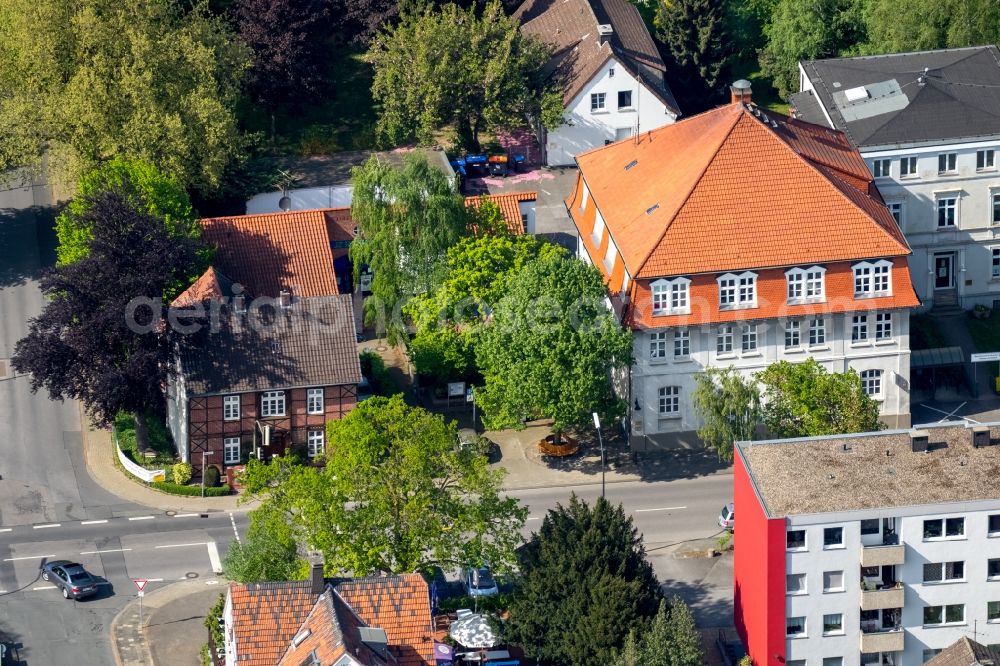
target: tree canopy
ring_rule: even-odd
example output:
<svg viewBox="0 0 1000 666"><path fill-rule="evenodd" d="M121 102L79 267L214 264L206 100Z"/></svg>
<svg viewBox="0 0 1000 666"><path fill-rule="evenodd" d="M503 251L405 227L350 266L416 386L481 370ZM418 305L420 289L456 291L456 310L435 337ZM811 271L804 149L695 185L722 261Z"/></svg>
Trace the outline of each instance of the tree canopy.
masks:
<svg viewBox="0 0 1000 666"><path fill-rule="evenodd" d="M49 300L41 314L30 321L28 335L17 343L12 363L17 371L31 374L32 391L45 388L53 399L81 399L96 425L108 425L120 411L139 413L163 411L163 388L171 371L174 345L181 341L167 321L165 310L156 306L165 289L189 276L198 262L197 245L190 237L171 237L163 220L149 213L140 196L128 183L87 196L79 222L92 233L86 256L70 264L56 267L41 278L41 289ZM133 307L133 299L148 299L150 307Z"/></svg>
<svg viewBox="0 0 1000 666"><path fill-rule="evenodd" d="M295 580L303 578L308 566L306 560L298 557L297 544L291 531L276 511L254 511L250 515L251 522L243 541L232 541L223 562L223 569L227 578L233 582L243 583Z"/></svg>
<svg viewBox="0 0 1000 666"><path fill-rule="evenodd" d="M660 3L656 15L657 34L668 48L679 68L684 85L678 87L678 93L688 98L697 96L700 107L719 96L720 77L732 54L726 32L724 5L716 0L673 0Z"/></svg>
<svg viewBox="0 0 1000 666"><path fill-rule="evenodd" d="M476 445L459 446L454 424L424 410L407 406L399 394L390 398L374 397L364 401L342 419L328 423L325 467L321 469L280 457L267 464L251 461L244 474L245 496L262 498L261 511L275 512L290 527L302 549L320 550L331 573L348 571L356 575L426 571L435 565L447 568L487 562L502 572L510 569L527 511L516 500L501 495L503 472L490 469L485 451Z"/></svg>
<svg viewBox="0 0 1000 666"><path fill-rule="evenodd" d="M744 378L733 366L721 369L708 367L704 373L696 375L696 388L693 395L693 403L703 423L698 430L698 436L706 445L715 450L720 459L731 461L733 456L733 444L737 441L748 441L754 438L756 426L762 421L760 390L755 381Z"/></svg>
<svg viewBox="0 0 1000 666"><path fill-rule="evenodd" d="M115 155L147 161L188 187L206 191L216 187L229 163L242 158L246 141L237 126L235 108L250 52L233 35L225 21L210 15L204 2L125 0L7 0L0 11L0 123L0 170L26 165L40 167L42 146L49 146L49 164L60 177L74 180L79 174Z"/></svg>
<svg viewBox="0 0 1000 666"><path fill-rule="evenodd" d="M615 662L615 666L701 666L704 662L701 640L689 608L679 597L675 596L668 602L662 599L659 609L648 630L640 636L635 630L630 631L623 648Z"/></svg>
<svg viewBox="0 0 1000 666"><path fill-rule="evenodd" d="M483 409L485 422L489 428L522 427L524 418L551 417L557 439L563 429L587 424L595 410L611 418L622 414L623 404L612 397L611 373L632 362L632 334L622 329L604 303L607 292L599 270L572 257L557 255L529 262L512 278L507 293L494 308L492 322L483 329L476 346L477 363L485 381L485 388L479 392L478 402Z"/></svg>
<svg viewBox="0 0 1000 666"><path fill-rule="evenodd" d="M474 3L467 10L451 3L436 7L430 3L404 4L398 23L377 34L367 54L376 72L371 92L380 108L377 132L382 141L395 145L411 141L430 143L436 131L454 123L461 145L478 150L480 132L523 123L524 114L544 115L543 121L550 125L561 122L561 90L543 79L541 69L548 57L548 47L521 34L515 21L506 15L499 0L489 0L484 6Z"/></svg>
<svg viewBox="0 0 1000 666"><path fill-rule="evenodd" d="M658 583L645 554L641 536L620 505L615 508L602 497L591 507L573 495L568 504L549 511L539 530L520 551L519 560L522 577L511 604L508 628L511 640L542 665L585 666L600 663L611 663L631 630L643 631L657 612L661 596Z"/></svg>

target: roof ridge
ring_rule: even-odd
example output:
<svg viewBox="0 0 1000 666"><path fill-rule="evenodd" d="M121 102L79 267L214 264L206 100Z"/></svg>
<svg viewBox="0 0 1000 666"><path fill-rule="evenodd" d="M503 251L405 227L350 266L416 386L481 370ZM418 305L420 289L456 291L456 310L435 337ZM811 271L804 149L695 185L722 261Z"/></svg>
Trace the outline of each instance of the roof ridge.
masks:
<svg viewBox="0 0 1000 666"><path fill-rule="evenodd" d="M891 53L861 54L856 55L830 58L818 58L804 61L809 64L820 62L843 61L866 59L886 58L886 59L898 57L932 53L955 52L966 50L972 51L979 50L989 50L996 47L991 44L981 44L963 47L954 47L935 49L924 49L909 51L904 51Z"/></svg>
<svg viewBox="0 0 1000 666"><path fill-rule="evenodd" d="M818 163L828 168L832 169L852 178L861 178L860 174L847 171L839 165L833 162L835 161L824 159L820 153L810 154L806 161ZM783 122L787 124L793 123L797 125L813 125L824 131L831 132L841 132L835 128L830 128L818 125L797 119L793 117L785 117L784 120L775 120L771 118L774 122ZM774 133L779 139L792 147L787 138L776 132ZM770 118L771 111L763 111L762 113ZM865 178L870 175L865 166ZM801 128L806 132L811 131L806 128Z"/></svg>

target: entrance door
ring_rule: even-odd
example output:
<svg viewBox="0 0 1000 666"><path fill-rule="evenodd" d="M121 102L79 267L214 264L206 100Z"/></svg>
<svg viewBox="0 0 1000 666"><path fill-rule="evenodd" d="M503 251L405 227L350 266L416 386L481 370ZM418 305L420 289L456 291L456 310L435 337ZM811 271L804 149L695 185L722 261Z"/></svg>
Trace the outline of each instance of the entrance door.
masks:
<svg viewBox="0 0 1000 666"><path fill-rule="evenodd" d="M953 287L953 270L954 254L942 254L934 256L935 276L935 289L949 289Z"/></svg>

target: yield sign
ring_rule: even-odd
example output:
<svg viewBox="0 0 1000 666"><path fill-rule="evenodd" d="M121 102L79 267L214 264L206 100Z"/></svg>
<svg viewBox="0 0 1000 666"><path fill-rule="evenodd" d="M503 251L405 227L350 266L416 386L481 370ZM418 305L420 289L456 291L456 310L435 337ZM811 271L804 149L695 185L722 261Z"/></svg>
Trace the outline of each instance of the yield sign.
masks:
<svg viewBox="0 0 1000 666"><path fill-rule="evenodd" d="M149 581L146 579L133 579L134 583L140 592L142 592Z"/></svg>

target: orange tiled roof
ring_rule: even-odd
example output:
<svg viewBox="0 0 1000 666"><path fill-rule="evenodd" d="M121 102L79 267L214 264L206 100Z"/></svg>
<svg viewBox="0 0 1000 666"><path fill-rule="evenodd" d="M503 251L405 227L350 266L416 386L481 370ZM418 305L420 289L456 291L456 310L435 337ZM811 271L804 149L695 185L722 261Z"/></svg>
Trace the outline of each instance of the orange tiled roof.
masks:
<svg viewBox="0 0 1000 666"><path fill-rule="evenodd" d="M874 187L860 155L850 147L842 133L734 103L577 156L581 173L631 276L645 278L908 255L910 249ZM594 227L592 204L580 210L580 187L566 202L582 236L588 237ZM605 238L591 255L602 259L607 246Z"/></svg>
<svg viewBox="0 0 1000 666"><path fill-rule="evenodd" d="M274 666L278 661L314 607L317 598L309 581L294 581L245 584L230 584L229 591L233 614L233 629L236 635L237 653L234 658L239 666Z"/></svg>
<svg viewBox="0 0 1000 666"><path fill-rule="evenodd" d="M300 297L329 296L338 294L325 209L311 210L217 218L208 218L201 220L204 238L209 245L216 247L215 262L219 269L256 296L277 297L283 288Z"/></svg>
<svg viewBox="0 0 1000 666"><path fill-rule="evenodd" d="M308 616L296 632L295 637L303 637L299 645L289 642L286 650L276 666L300 666L307 655L314 652L320 664L332 664L345 653L346 647L343 634L333 606L332 593L328 588L317 600Z"/></svg>
<svg viewBox="0 0 1000 666"><path fill-rule="evenodd" d="M465 202L468 208L478 208L483 198L492 201L498 205L500 209L508 228L513 235L524 235L526 231L522 219L519 203L525 201L537 201L537 193L533 191L525 192L508 193L466 197Z"/></svg>
<svg viewBox="0 0 1000 666"><path fill-rule="evenodd" d="M230 296L231 282L228 278L218 273L211 265L194 283L178 296L174 300L170 305L176 308L188 308L209 301L223 301Z"/></svg>

